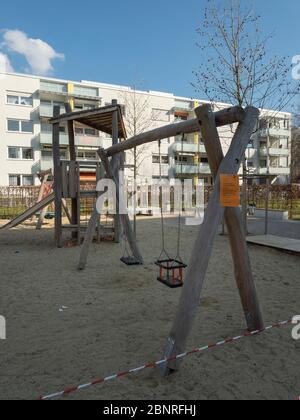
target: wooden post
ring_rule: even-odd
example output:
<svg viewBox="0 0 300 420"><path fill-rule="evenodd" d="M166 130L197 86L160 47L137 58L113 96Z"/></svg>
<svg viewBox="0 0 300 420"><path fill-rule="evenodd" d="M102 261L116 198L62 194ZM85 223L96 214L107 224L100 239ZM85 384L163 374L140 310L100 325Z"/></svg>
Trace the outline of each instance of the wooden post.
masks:
<svg viewBox="0 0 300 420"><path fill-rule="evenodd" d="M101 241L101 215L98 215L97 222L97 243L99 244ZM101 179L101 170L100 163L97 163L96 174L96 186ZM97 194L97 199L98 199L100 195L98 191Z"/></svg>
<svg viewBox="0 0 300 420"><path fill-rule="evenodd" d="M86 266L87 262L88 254L90 246L91 245L99 216L96 206L89 221L87 230L85 236L81 251L78 267L79 270L84 270ZM128 242L131 248L133 255L143 264L143 259L138 248L134 234L132 230L130 221L128 215L121 215L121 220L123 225L124 231L127 236ZM115 182L117 191L119 189L119 185L115 177L113 169L108 159L104 149L100 149L98 152L103 164L106 171L106 175ZM99 197L105 193L103 192L99 193Z"/></svg>
<svg viewBox="0 0 300 420"><path fill-rule="evenodd" d="M114 228L115 242L120 244L121 240L121 227L119 209L119 191L117 191L117 203L116 214L114 217ZM118 145L119 141L119 119L118 110L113 112L112 123L112 142L113 146ZM120 155L115 155L112 159L112 163L115 168L114 175L115 179L119 182L120 159ZM117 100L112 100L112 106L117 106L118 104Z"/></svg>
<svg viewBox="0 0 300 420"><path fill-rule="evenodd" d="M253 276L248 247L245 234L243 228L241 212L239 208L226 208L225 213L225 220L228 230L232 253L235 270L235 276L245 314L246 321L249 331L254 331L263 328L263 319L260 308ZM204 105L196 110L196 115L202 123L201 129L212 174L215 179L217 175L219 167L224 158L221 144L210 105Z"/></svg>
<svg viewBox="0 0 300 420"><path fill-rule="evenodd" d="M68 127L69 148L70 158L70 162L76 162L77 160L75 141L75 137L74 120L67 121ZM77 226L80 219L80 204L78 204L78 200L80 203L80 197L76 196L71 198L71 216L72 224ZM67 113L72 113L72 109L70 103L65 103L65 109ZM78 240L78 235L80 236L79 232L80 230L80 225L77 232L72 232L72 238ZM77 183L74 178L74 183ZM80 170L79 172L79 178L80 176ZM79 215L78 213L79 210Z"/></svg>
<svg viewBox="0 0 300 420"><path fill-rule="evenodd" d="M214 241L218 231L219 225L225 213L225 209L221 207L220 198L220 174L237 174L239 169L248 144L259 115L259 110L249 107L246 111L244 121L239 124L227 155L219 166L215 184L214 191L209 202L207 211L205 215L204 221L200 228L192 253L177 313L169 336L164 354L164 358L169 358L183 353L186 345L187 339L191 331L198 307L202 289L213 247ZM161 372L166 375L172 371L179 368L179 363L178 361L166 363Z"/></svg>
<svg viewBox="0 0 300 420"><path fill-rule="evenodd" d="M266 182L266 188L265 205L265 235L268 235L269 231L269 210L270 192L270 179L268 175Z"/></svg>
<svg viewBox="0 0 300 420"><path fill-rule="evenodd" d="M61 170L60 149L60 136L59 123L55 123L53 126L53 152L54 174L54 180L55 202L55 243L58 248L62 248L62 174ZM60 106L54 106L54 117L59 117L60 113Z"/></svg>
<svg viewBox="0 0 300 420"><path fill-rule="evenodd" d="M143 265L143 259L138 247L134 233L132 229L130 220L128 214L122 214L120 216L122 223L125 235L127 236L128 243L131 249L133 256ZM98 153L100 157L106 171L107 176L115 182L116 188L118 192L119 189L119 182L116 178L112 170L111 165L104 149L99 149ZM119 204L119 199L117 195L117 204Z"/></svg>
<svg viewBox="0 0 300 420"><path fill-rule="evenodd" d="M44 193L45 189L45 185L49 176L49 173L45 173L42 178L41 181L42 182L37 202L40 202L43 198ZM45 217L48 207L42 209L36 226L36 230L41 230L44 222Z"/></svg>

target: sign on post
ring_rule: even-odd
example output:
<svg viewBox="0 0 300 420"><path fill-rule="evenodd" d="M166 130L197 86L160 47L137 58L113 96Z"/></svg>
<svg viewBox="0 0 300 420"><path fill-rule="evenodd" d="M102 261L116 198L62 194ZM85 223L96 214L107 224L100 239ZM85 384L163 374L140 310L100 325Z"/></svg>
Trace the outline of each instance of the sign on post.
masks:
<svg viewBox="0 0 300 420"><path fill-rule="evenodd" d="M239 177L238 175L228 175L222 174L220 180L221 178L220 199L222 208L223 207L239 207L241 204L240 190Z"/></svg>

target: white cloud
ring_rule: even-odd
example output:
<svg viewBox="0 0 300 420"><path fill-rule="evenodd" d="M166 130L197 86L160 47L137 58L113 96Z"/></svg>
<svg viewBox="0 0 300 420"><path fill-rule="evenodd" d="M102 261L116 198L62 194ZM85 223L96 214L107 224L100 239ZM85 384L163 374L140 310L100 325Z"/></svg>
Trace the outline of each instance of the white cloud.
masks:
<svg viewBox="0 0 300 420"><path fill-rule="evenodd" d="M0 73L10 73L14 72L14 70L11 64L9 59L6 54L0 52Z"/></svg>
<svg viewBox="0 0 300 420"><path fill-rule="evenodd" d="M3 38L4 40L3 45L10 51L18 53L24 56L28 63L32 72L39 75L47 75L53 70L52 61L56 59L64 60L65 57L64 54L57 53L50 45L43 41L39 39L33 39L28 37L26 33L18 30L5 30L3 33Z"/></svg>

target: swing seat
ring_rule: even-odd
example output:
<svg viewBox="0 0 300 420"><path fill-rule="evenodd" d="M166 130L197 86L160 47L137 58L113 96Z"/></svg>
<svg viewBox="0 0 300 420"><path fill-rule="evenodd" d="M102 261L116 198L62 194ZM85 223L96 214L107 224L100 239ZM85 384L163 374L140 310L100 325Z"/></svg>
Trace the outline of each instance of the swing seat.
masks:
<svg viewBox="0 0 300 420"><path fill-rule="evenodd" d="M165 260L159 260L155 263L160 269L159 277L156 279L161 283L165 285L170 288L174 289L183 287L184 283L183 278L184 280L184 270L188 266L181 261L174 259L167 259Z"/></svg>
<svg viewBox="0 0 300 420"><path fill-rule="evenodd" d="M143 265L137 258L133 256L128 256L130 257L123 257L119 260L122 262L126 265L129 266L134 266Z"/></svg>

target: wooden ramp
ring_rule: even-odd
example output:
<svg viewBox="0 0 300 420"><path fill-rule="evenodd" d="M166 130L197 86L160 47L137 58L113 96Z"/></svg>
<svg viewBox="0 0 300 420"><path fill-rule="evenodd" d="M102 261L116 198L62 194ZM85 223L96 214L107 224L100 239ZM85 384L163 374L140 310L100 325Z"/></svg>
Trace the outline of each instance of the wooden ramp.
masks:
<svg viewBox="0 0 300 420"><path fill-rule="evenodd" d="M259 236L247 237L247 241L248 243L277 249L281 251L288 252L300 255L300 240L297 240L289 238L282 237L271 235L261 235Z"/></svg>
<svg viewBox="0 0 300 420"><path fill-rule="evenodd" d="M55 197L54 193L52 193L46 197L41 201L33 206L17 217L5 225L1 227L0 226L0 230L8 230L17 226L33 216L44 208L48 206L53 202Z"/></svg>

